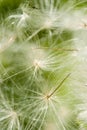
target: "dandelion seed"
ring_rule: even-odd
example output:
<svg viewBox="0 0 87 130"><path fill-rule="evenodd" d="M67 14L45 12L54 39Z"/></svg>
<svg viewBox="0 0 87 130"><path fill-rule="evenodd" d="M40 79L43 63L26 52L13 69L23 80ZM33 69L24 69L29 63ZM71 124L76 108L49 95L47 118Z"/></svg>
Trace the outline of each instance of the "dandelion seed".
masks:
<svg viewBox="0 0 87 130"><path fill-rule="evenodd" d="M58 86L58 87L55 88L53 92L47 95L47 99L49 99L59 88L60 90L60 88L63 83L70 75L69 73L64 79Z"/></svg>
<svg viewBox="0 0 87 130"><path fill-rule="evenodd" d="M1 93L3 92L0 92L2 100L1 98L0 101L1 99L0 103L1 101L0 106L0 124L3 129L12 130L12 129L16 129L21 130L21 128L19 120L18 113L15 111L13 109L9 103L8 105L8 100L7 102L3 96L5 96Z"/></svg>
<svg viewBox="0 0 87 130"><path fill-rule="evenodd" d="M37 72L48 71L56 71L54 70L58 69L59 66L57 65L58 63L58 59L57 61L58 56L56 52L55 51L55 55L53 52L52 54L50 49L46 54L46 52L44 48L36 47L38 46L34 47L30 47L32 48L26 51L28 51L27 56L27 61L30 61L26 63L30 66L32 66L32 68L31 68L35 78L35 75L37 78L37 74L40 74Z"/></svg>
<svg viewBox="0 0 87 130"><path fill-rule="evenodd" d="M11 130L17 127L18 129L19 130L20 130L20 124L18 118L17 113L13 111L9 112L8 110L8 118L6 119L5 120L9 121L8 122L8 128L6 129ZM3 120L1 121L4 121L4 119Z"/></svg>
<svg viewBox="0 0 87 130"><path fill-rule="evenodd" d="M55 89L47 94L48 93L42 94L44 93L38 94L35 90L35 93L33 90L33 96L34 97L30 96L30 99L27 100L27 104L26 104L24 109L26 110L24 111L31 111L29 110L33 111L30 113L31 117L31 121L27 124L25 129L23 130L31 129L29 130L33 130L36 126L36 124L40 124L40 127L38 127L39 130L42 128L44 121L45 123L45 118L47 117L47 113L48 114L50 109L52 109L52 110L53 115L55 115L57 119L57 121L61 124L62 128L66 129L64 128L66 127L64 127L62 122L58 114L58 118L57 116L57 112L55 113L53 113L54 112L54 108L56 112L56 108L54 104L55 104L55 98L54 93L56 93L56 91L60 89L60 85L61 87L62 85L65 81L70 75L69 73L63 80L56 88L57 89ZM61 116L65 116L66 118L67 113L63 113L65 114ZM33 101L34 99L34 103ZM56 105L58 105L57 103Z"/></svg>

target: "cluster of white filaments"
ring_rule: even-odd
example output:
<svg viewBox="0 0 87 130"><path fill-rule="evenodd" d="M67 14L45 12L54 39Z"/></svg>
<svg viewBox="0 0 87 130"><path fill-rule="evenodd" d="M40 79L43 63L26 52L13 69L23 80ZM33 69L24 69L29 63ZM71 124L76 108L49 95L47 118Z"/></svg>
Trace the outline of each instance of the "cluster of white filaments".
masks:
<svg viewBox="0 0 87 130"><path fill-rule="evenodd" d="M29 98L28 103L27 103L24 105L25 111L29 112L31 110L32 112L28 115L30 115L30 119L31 119L29 123L26 126L24 130L33 130L36 126L39 121L40 121L40 124L38 128L39 129L41 130L42 127L47 117L48 118L50 115L48 114L50 110L51 113L51 116L55 118L57 122L59 122L60 123L62 128L65 130L65 127L63 123L64 123L63 120L63 118L67 119L69 115L68 112L69 112L68 109L69 108L63 107L62 106L58 96L55 95L56 91L58 91L67 78L71 75L69 73L60 83L54 90L48 91L48 94L47 91L47 87L43 93L43 91L41 92L33 90L28 90L33 93L32 94ZM58 125L57 128L59 128ZM59 112L61 111L62 113Z"/></svg>
<svg viewBox="0 0 87 130"><path fill-rule="evenodd" d="M87 61L87 44L86 46L87 38L87 18L86 11L82 10L76 10L78 9L73 10L72 3L70 6L68 1L61 9L61 0L33 0L38 3L36 4L37 8L33 6L33 2L29 1L30 3L23 10L19 8L21 12L17 12L8 16L5 20L5 24L9 24L7 27L1 26L0 43L0 53L2 53L0 56L1 59L0 64L0 85L6 86L2 88L4 93L6 91L7 101L4 96L0 90L0 129L3 130L42 130L44 125L44 130L67 130L74 129L73 120L77 119L79 121L86 122L83 124L82 125L81 130L87 130L82 126L86 123L87 125L87 105L85 102L84 106L79 105L80 111L77 116L69 117L75 114L71 111L75 106L74 104L78 105L77 98L74 103L74 91L76 94L81 96L80 89L78 94L74 89L74 85L76 89L83 87L82 75L82 71L85 78L87 74L85 70ZM61 74L71 71L75 74L70 80L70 84L65 82L71 74L69 73L60 83L60 79L56 79L64 76ZM11 95L10 88L13 87L14 95L19 94L13 99L9 99ZM85 65L83 64L78 65L78 69L76 71L76 68L71 66L71 64L75 63L73 66L78 64L78 60L81 63L85 63ZM14 46L6 51L6 54L4 50L11 46L15 42ZM20 94L18 93L17 88L20 90ZM61 90L63 84L65 88ZM49 84L53 85L51 86L45 86ZM14 106L14 103L17 99L17 102ZM72 127L67 128L70 124ZM53 74L57 77L55 79ZM55 81L57 85L54 86ZM75 80L79 80L79 83ZM84 85L86 88L87 84ZM20 111L21 113L22 116L20 116ZM52 84L50 83L52 79ZM69 87L69 91L68 89L67 85ZM73 39L77 39L76 41ZM77 71L80 70L79 73ZM73 93L72 95L69 94ZM76 109L79 110L79 108Z"/></svg>
<svg viewBox="0 0 87 130"><path fill-rule="evenodd" d="M3 125L3 127L6 127L7 130L12 130L12 129L17 128L18 130L21 130L19 119L17 112L16 111L12 110L12 108L4 108L4 109L0 109L0 122ZM6 126L5 126L6 125Z"/></svg>
<svg viewBox="0 0 87 130"><path fill-rule="evenodd" d="M37 75L38 71L42 71L40 70L47 71L54 71L58 69L59 68L57 59L58 57L58 56L57 52L53 53L52 53L50 49L48 47L48 51L47 53L45 47L38 46L40 47L33 45L35 46L32 45L29 49L27 53L28 53L27 56L28 60L26 61L30 61L28 63L30 67L31 65L31 68L33 72L34 76Z"/></svg>
<svg viewBox="0 0 87 130"><path fill-rule="evenodd" d="M19 120L19 116L18 112L14 109L14 103L13 99L12 102L11 102L7 100L6 99L6 98L3 93L1 89L0 90L0 125L3 129L3 130L7 129L5 130L15 130L13 129L21 130L20 121Z"/></svg>

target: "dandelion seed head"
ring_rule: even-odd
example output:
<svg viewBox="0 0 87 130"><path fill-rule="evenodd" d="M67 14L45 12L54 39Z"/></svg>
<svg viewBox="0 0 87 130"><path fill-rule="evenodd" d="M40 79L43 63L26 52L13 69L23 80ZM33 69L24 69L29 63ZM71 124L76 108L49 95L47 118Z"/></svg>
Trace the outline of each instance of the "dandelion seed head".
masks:
<svg viewBox="0 0 87 130"><path fill-rule="evenodd" d="M2 22L9 25L8 29L2 26L0 37L0 53L3 48L5 49L15 41L17 43L11 48L0 56L1 58L0 70L2 78L0 82L2 86L6 86L1 88L5 94L0 93L0 125L1 129L6 130L32 130L36 129L40 130L44 129L47 130L58 130L75 129L70 127L72 127L76 125L73 124L73 120L77 118L72 118L72 110L75 104L77 104L76 97L74 97L74 86L77 90L77 87L81 88L83 84L80 80L82 78L82 74L85 75L83 78L87 76L85 72L76 75L76 70L74 72L70 63L70 61L73 65L72 57L74 60L76 57L76 63L78 62L77 59L82 61L85 60L86 62L87 54L87 45L86 47L87 36L85 32L83 32L82 39L84 34L85 36L83 42L85 42L85 45L80 41L74 49L72 47L72 39L76 39L74 37L75 32L80 33L80 29L86 31L87 27L87 20L86 16L83 12L74 10L73 12L69 10L75 9L69 3L62 0L34 0L31 2L27 0L23 4L22 8L17 8L18 12L14 14L10 14L9 19L8 17L9 23L6 20ZM87 105L85 109L81 109L78 115L79 120L87 121ZM64 74L69 71L73 71L69 74L62 80L61 80ZM14 36L15 32L14 31L12 36L11 32L14 29L18 33L15 40ZM77 91L75 96L80 95L77 97L82 98L82 93ZM75 74L67 81L65 81L71 73ZM60 9L63 4L65 8ZM83 71L83 66L81 66L81 71ZM10 26L10 20L13 25ZM79 83L77 81L80 75ZM22 47L21 41L24 43ZM9 30L11 26L11 31L7 31ZM4 94L7 98L5 100ZM47 124L46 129L45 128L45 124ZM19 93L18 89L20 91L20 95ZM83 83L86 85L86 82ZM34 6L34 2L36 3ZM40 7L37 6L40 5ZM64 30L64 32L61 31ZM32 41L35 40L35 42ZM73 55L73 57L70 56Z"/></svg>

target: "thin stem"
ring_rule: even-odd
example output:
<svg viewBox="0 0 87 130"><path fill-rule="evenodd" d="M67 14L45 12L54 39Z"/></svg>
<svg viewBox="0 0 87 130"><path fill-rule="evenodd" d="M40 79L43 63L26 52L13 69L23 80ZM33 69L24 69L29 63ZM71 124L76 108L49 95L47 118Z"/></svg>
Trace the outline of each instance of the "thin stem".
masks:
<svg viewBox="0 0 87 130"><path fill-rule="evenodd" d="M64 82L71 74L70 72L62 81L54 90L51 94L47 95L47 99L48 99L59 89Z"/></svg>
<svg viewBox="0 0 87 130"><path fill-rule="evenodd" d="M39 29L32 34L27 40L28 42L30 40L37 34L42 30L45 29L43 27Z"/></svg>
<svg viewBox="0 0 87 130"><path fill-rule="evenodd" d="M66 49L60 48L56 48L44 47L38 47L36 48L32 48L35 49L49 49L61 51L80 51L77 49Z"/></svg>

